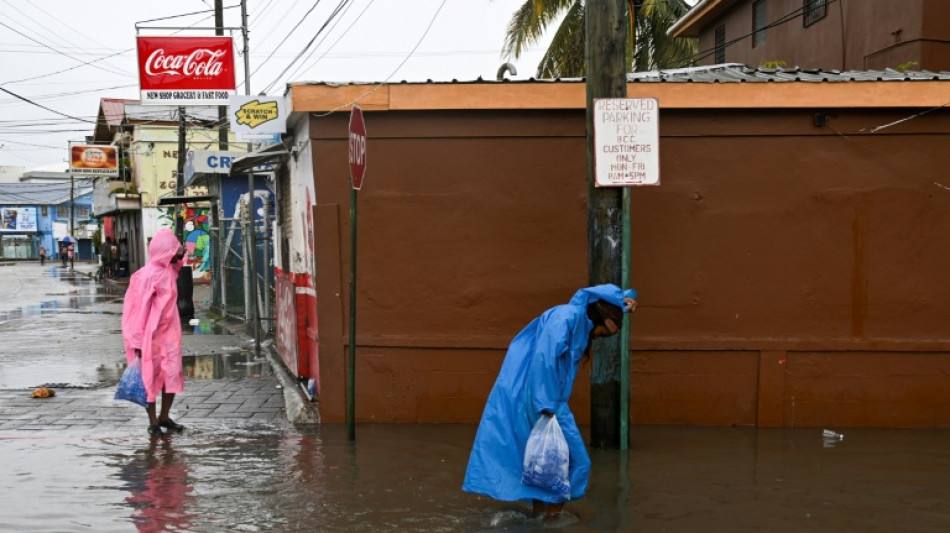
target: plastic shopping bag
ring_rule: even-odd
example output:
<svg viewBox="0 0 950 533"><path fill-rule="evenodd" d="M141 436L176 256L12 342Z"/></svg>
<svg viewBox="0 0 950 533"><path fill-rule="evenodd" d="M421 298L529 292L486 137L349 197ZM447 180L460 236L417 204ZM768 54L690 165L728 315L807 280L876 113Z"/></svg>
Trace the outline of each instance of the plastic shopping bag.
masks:
<svg viewBox="0 0 950 533"><path fill-rule="evenodd" d="M147 403L147 394L142 376L141 362L141 358L136 358L125 370L118 384L114 398L117 400L126 400L137 404L146 407Z"/></svg>
<svg viewBox="0 0 950 533"><path fill-rule="evenodd" d="M538 487L552 492L565 499L570 499L569 460L569 448L556 417L542 415L532 430L527 443L523 461L522 482L525 485Z"/></svg>

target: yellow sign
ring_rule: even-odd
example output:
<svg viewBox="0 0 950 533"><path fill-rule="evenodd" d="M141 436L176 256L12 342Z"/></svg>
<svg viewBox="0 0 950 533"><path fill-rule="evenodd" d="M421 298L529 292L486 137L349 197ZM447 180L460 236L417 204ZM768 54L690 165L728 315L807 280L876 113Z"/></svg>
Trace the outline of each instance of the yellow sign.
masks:
<svg viewBox="0 0 950 533"><path fill-rule="evenodd" d="M244 125L254 128L264 123L277 119L279 115L277 102L271 101L263 103L258 100L253 100L241 106L235 113L237 120L237 124Z"/></svg>

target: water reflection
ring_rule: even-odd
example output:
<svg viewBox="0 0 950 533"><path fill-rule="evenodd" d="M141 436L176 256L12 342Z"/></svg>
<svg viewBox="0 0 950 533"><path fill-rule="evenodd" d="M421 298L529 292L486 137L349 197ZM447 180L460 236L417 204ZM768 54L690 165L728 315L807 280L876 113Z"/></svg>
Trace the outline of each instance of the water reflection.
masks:
<svg viewBox="0 0 950 533"><path fill-rule="evenodd" d="M132 509L131 519L139 531L148 533L186 530L190 529L195 515L189 512L194 503L193 487L189 479L189 467L182 457L175 451L172 439L156 439L151 440L147 448L137 451L130 459L128 463L121 467L119 476L125 483L125 488L132 494L124 500Z"/></svg>
<svg viewBox="0 0 950 533"><path fill-rule="evenodd" d="M231 378L258 378L272 375L271 367L263 357L256 357L247 350L242 350L233 346L233 352L218 353L206 355L183 356L183 369L186 379L207 380Z"/></svg>

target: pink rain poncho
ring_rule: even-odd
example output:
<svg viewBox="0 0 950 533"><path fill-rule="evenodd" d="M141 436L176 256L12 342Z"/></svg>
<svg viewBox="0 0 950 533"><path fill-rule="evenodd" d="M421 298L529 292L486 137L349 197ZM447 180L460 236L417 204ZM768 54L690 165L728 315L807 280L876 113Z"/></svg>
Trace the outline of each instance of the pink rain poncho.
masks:
<svg viewBox="0 0 950 533"><path fill-rule="evenodd" d="M122 328L128 365L136 358L135 349L141 350L143 379L147 394L147 402L154 402L159 392L176 393L182 392L184 382L182 365L181 326L177 305L177 279L182 261L171 262L181 246L171 229L161 228L153 238L148 247L149 257L147 264L133 275L125 295L122 320Z"/></svg>

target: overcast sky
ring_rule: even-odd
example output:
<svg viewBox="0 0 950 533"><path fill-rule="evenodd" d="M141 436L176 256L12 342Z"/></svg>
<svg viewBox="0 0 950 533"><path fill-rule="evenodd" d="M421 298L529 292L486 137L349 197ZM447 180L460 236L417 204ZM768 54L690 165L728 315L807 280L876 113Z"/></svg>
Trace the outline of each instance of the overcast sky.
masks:
<svg viewBox="0 0 950 533"><path fill-rule="evenodd" d="M82 2L71 0L0 0L0 88L50 109L44 109L0 90L0 165L17 165L30 169L66 160L68 141L81 141L92 132L100 98L139 98L135 46L136 24L141 35L172 35L176 30L155 27L213 27L213 0L97 0ZM287 81L328 81L473 80L479 77L493 79L504 59L500 55L507 23L522 0L248 0L251 93L283 94ZM547 39L526 57L513 61L519 73L509 78L524 79L533 75ZM241 26L239 0L225 0L225 26ZM243 84L243 57L237 57L237 79ZM201 11L206 13L152 22L144 21ZM214 35L211 29L176 33L180 35ZM240 49L241 35L236 30L233 34Z"/></svg>

